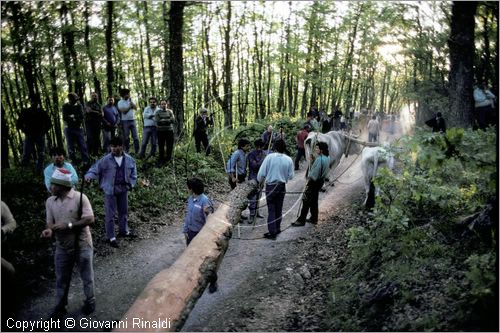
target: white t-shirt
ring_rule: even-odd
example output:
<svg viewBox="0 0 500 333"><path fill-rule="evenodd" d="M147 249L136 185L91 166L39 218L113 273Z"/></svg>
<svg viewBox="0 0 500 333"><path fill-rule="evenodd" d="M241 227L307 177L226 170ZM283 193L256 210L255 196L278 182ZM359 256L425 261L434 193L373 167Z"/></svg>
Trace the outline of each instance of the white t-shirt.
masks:
<svg viewBox="0 0 500 333"><path fill-rule="evenodd" d="M117 162L118 166L121 166L123 159L123 155L121 156L114 156L115 161Z"/></svg>

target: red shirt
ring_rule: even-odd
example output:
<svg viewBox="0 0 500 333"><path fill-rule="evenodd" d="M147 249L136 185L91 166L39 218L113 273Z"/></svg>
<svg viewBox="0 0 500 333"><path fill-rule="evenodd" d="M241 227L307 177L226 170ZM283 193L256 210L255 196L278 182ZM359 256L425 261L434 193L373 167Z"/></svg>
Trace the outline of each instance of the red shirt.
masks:
<svg viewBox="0 0 500 333"><path fill-rule="evenodd" d="M298 148L303 149L304 149L304 142L306 139L309 133L305 130L303 129L297 133L296 140Z"/></svg>

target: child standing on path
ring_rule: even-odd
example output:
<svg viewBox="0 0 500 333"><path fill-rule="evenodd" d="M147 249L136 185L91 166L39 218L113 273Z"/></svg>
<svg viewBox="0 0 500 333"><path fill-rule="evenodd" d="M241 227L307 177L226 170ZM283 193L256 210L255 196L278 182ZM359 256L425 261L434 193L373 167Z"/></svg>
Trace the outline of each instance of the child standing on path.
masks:
<svg viewBox="0 0 500 333"><path fill-rule="evenodd" d="M209 198L204 193L204 185L201 179L197 178L192 178L187 180L187 186L191 195L188 199L188 205L183 227L183 232L185 236L187 247L193 239L201 230L205 224L207 215L214 212L213 204ZM209 292L212 293L216 291L218 287L217 284L217 273L214 271L209 278Z"/></svg>

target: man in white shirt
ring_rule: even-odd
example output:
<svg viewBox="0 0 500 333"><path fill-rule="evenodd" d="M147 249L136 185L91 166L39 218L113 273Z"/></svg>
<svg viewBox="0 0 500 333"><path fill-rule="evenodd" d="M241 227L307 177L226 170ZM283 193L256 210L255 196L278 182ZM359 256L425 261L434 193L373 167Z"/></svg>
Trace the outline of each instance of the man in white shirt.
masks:
<svg viewBox="0 0 500 333"><path fill-rule="evenodd" d="M129 138L130 132L132 135L135 153L139 155L139 142L136 124L135 117L135 112L136 106L130 98L130 89L121 89L120 94L121 98L117 105L117 107L121 115L121 123L123 132L123 136L125 152L129 153L130 143Z"/></svg>
<svg viewBox="0 0 500 333"><path fill-rule="evenodd" d="M481 129L485 129L489 125L495 123L495 118L493 114L494 110L494 106L496 101L496 96L489 90L487 86L487 82L483 82L482 84L477 84L474 89L473 94L474 99L475 103L475 113L474 115L477 122L477 126Z"/></svg>
<svg viewBox="0 0 500 333"><path fill-rule="evenodd" d="M284 154L286 148L284 140L278 139L275 144L275 148L277 152L267 155L262 164L257 175L257 180L260 184L265 178L265 184L266 198L268 209L268 228L269 232L264 234L264 238L272 239L274 240L281 231L280 227L282 218L282 211L284 199L286 191L286 183L294 177L294 164L291 158Z"/></svg>

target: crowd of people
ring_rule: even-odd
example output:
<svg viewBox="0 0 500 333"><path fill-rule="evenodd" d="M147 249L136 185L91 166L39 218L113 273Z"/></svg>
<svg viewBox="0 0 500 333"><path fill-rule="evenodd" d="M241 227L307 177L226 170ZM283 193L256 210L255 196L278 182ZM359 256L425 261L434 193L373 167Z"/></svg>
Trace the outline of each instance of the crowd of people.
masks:
<svg viewBox="0 0 500 333"><path fill-rule="evenodd" d="M120 89L120 96L117 101L113 96L107 97L105 105L100 105L98 93L92 92L88 101L82 102L77 94L72 92L67 95L67 102L62 105L62 117L64 124L64 132L66 147L70 160L75 164L89 165L92 158L97 158L103 153L110 153L110 141L114 136L119 136L123 139L125 152L131 152L130 141L132 137L134 156L146 160L155 157L158 151L157 166L164 166L172 159L175 140L176 118L167 99L158 99L153 96L148 99L149 104L144 108L142 116L143 121L142 142L140 142L137 119L137 106L130 97L130 89ZM32 156L36 161L36 169L41 170L44 162L46 142L45 137L51 127L51 121L48 113L39 106L34 105L21 111L16 123L17 127L23 132L25 136L23 145L22 164L27 166ZM197 152L201 152L201 144L207 156L210 152L208 136L208 128L214 125L213 115L208 115L207 108L200 108L199 112L194 121L193 135Z"/></svg>

